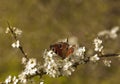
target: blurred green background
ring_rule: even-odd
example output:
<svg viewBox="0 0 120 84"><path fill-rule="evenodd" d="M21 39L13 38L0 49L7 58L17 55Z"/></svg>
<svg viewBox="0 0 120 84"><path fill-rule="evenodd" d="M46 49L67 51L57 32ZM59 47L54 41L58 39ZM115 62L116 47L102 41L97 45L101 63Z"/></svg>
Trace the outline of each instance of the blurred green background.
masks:
<svg viewBox="0 0 120 84"><path fill-rule="evenodd" d="M19 39L21 40L26 52L27 52L29 57L33 57L39 59L37 60L41 61L44 49L49 48L49 45L62 38L70 37L71 36L75 36L79 38L79 44L82 46L86 45L85 46L90 49L92 45L93 47L93 40L98 32L105 29L110 29L115 26L120 26L120 0L0 0L0 81L4 81L5 78L9 75L15 75L19 74L22 70L21 59L22 55L20 51L11 47L11 43L14 42L12 38L8 35L5 34L5 30L8 25L7 26L7 21L9 21L11 25L19 28L24 31L23 32L22 37ZM93 64L80 65L74 73L69 77L51 78L47 76L44 76L45 82L45 84L120 84L120 59L116 58L113 58L112 62L112 66L110 68L106 67L105 67L103 63ZM120 37L117 38L119 39L108 41L107 40L104 44L106 48L106 53L110 53L114 52L116 53L120 53Z"/></svg>

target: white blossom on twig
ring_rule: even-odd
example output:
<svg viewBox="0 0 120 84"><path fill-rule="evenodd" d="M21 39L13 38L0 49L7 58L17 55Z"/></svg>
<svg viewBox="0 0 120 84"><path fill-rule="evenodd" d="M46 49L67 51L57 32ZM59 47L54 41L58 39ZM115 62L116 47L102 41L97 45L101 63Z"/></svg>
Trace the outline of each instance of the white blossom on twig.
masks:
<svg viewBox="0 0 120 84"><path fill-rule="evenodd" d="M102 44L102 40L98 39L100 38L96 38L94 39L94 43L95 47L94 50L98 52L101 52L103 48Z"/></svg>
<svg viewBox="0 0 120 84"><path fill-rule="evenodd" d="M32 75L36 74L37 70L36 66L37 64L36 59L32 58L30 59L29 60L26 65L25 68L24 73L25 71L26 75Z"/></svg>
<svg viewBox="0 0 120 84"><path fill-rule="evenodd" d="M20 43L18 39L16 42L12 43L11 47L12 46L14 48L19 48L20 47Z"/></svg>
<svg viewBox="0 0 120 84"><path fill-rule="evenodd" d="M5 31L6 34L10 32L10 29L7 27Z"/></svg>
<svg viewBox="0 0 120 84"><path fill-rule="evenodd" d="M21 83L26 83L28 79L27 78L27 77L35 75L38 70L37 66L37 62L36 59L32 58L30 58L27 62L25 58L22 59L24 66L25 64L25 69L24 69L22 73L21 71L21 75L20 73L18 77Z"/></svg>
<svg viewBox="0 0 120 84"><path fill-rule="evenodd" d="M24 66L27 62L27 58L23 57L22 58L22 64L24 64Z"/></svg>
<svg viewBox="0 0 120 84"><path fill-rule="evenodd" d="M94 54L96 55L90 57L90 61L95 62L101 59L98 57L98 54Z"/></svg>
<svg viewBox="0 0 120 84"><path fill-rule="evenodd" d="M106 36L104 37L114 39L118 37L118 34L117 34L119 30L119 26L115 26L117 27L114 27L110 30L105 30L98 33L98 36L102 37L100 36Z"/></svg>
<svg viewBox="0 0 120 84"><path fill-rule="evenodd" d="M17 76L14 76L12 82L13 80L13 84L18 84L19 81L20 80L15 77Z"/></svg>
<svg viewBox="0 0 120 84"><path fill-rule="evenodd" d="M61 57L54 52L55 51L49 50L45 50L44 53L44 57L43 55L44 61L44 67L46 74L47 74L51 77L67 76L68 76L72 74L72 72L76 71L75 70L75 65L80 63L84 61L85 49L85 47L75 47L74 50L74 52L64 59L60 58ZM69 40L68 42L69 46L72 46L76 44L69 44Z"/></svg>
<svg viewBox="0 0 120 84"><path fill-rule="evenodd" d="M17 36L22 34L22 30L18 29L19 28L14 27L14 32Z"/></svg>
<svg viewBox="0 0 120 84"><path fill-rule="evenodd" d="M9 75L6 79L5 82L5 84L7 84L11 83L12 79L12 76Z"/></svg>
<svg viewBox="0 0 120 84"><path fill-rule="evenodd" d="M67 58L63 60L63 65L61 66L63 66L61 75L62 74L64 76L70 76L72 73L73 71L74 73L75 69L73 66L74 62L73 63L70 59L69 61L69 57L67 60Z"/></svg>
<svg viewBox="0 0 120 84"><path fill-rule="evenodd" d="M29 61L27 63L26 68L29 69L30 67L30 69L35 67L37 64L37 63L35 58L33 58L29 59Z"/></svg>
<svg viewBox="0 0 120 84"><path fill-rule="evenodd" d="M84 54L86 50L85 51L85 47L80 47L76 49L74 53L75 56L79 56L79 58L84 59Z"/></svg>
<svg viewBox="0 0 120 84"><path fill-rule="evenodd" d="M70 62L66 61L66 64L63 66L63 70L68 70L68 69L72 64L72 62Z"/></svg>
<svg viewBox="0 0 120 84"><path fill-rule="evenodd" d="M19 29L15 27L11 27L12 32L17 36L21 35L22 34L22 30ZM8 26L5 31L5 33L10 33L10 28Z"/></svg>
<svg viewBox="0 0 120 84"><path fill-rule="evenodd" d="M43 80L42 82L41 80L40 84L44 84Z"/></svg>
<svg viewBox="0 0 120 84"><path fill-rule="evenodd" d="M58 76L59 75L59 71L58 66L54 59L54 55L55 56L57 55L52 51L51 50L49 51L45 50L44 55L43 57L45 62L44 65L45 68L44 68L46 72L49 76L54 78Z"/></svg>
<svg viewBox="0 0 120 84"><path fill-rule="evenodd" d="M27 77L25 72L22 72L22 73L18 75L18 77L20 81L20 83L26 84L27 80Z"/></svg>
<svg viewBox="0 0 120 84"><path fill-rule="evenodd" d="M110 67L112 62L111 60L103 60L104 65L108 67Z"/></svg>

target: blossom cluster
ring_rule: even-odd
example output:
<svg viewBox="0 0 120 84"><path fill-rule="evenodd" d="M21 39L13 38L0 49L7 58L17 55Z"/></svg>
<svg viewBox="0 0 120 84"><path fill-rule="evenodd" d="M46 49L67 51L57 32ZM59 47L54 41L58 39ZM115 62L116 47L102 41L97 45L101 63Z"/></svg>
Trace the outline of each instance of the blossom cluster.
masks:
<svg viewBox="0 0 120 84"><path fill-rule="evenodd" d="M85 51L86 53L85 47L78 47L77 44L78 45L76 41L78 40L71 40L71 41L69 40L68 42L69 46L77 45L76 46L75 49L74 47L74 52L69 56L64 59L63 59L57 54L53 51L51 50L46 50L44 51L44 55L43 57L45 61L44 64L44 68L46 72L46 74L50 75L49 76L54 78L55 77L64 76L68 76L72 74L72 72L74 72L76 68L76 66L80 64L80 63L84 63L85 55ZM70 39L77 39L73 37L71 38ZM64 40L60 40L64 42L66 41Z"/></svg>
<svg viewBox="0 0 120 84"><path fill-rule="evenodd" d="M24 65L25 66L23 71L17 76L19 77L13 76L15 77L9 76L8 77L5 81L5 84L11 84L9 83L18 84L20 82L22 84L26 84L30 76L36 75L36 73L37 73L39 69L37 68L37 64L36 59L32 58L28 60L27 59L23 57L22 60L22 62Z"/></svg>
<svg viewBox="0 0 120 84"><path fill-rule="evenodd" d="M119 26L116 26L114 27L110 30L104 30L98 33L99 38L100 37L104 37L103 36L107 38L116 39L118 36Z"/></svg>
<svg viewBox="0 0 120 84"><path fill-rule="evenodd" d="M11 30L8 26L5 31L5 33L10 33L11 31L17 36L21 35L22 34L22 30L19 29L15 27L11 27Z"/></svg>
<svg viewBox="0 0 120 84"><path fill-rule="evenodd" d="M95 38L94 41L95 48L93 49L97 52L101 52L103 48L102 44L102 40L98 38Z"/></svg>
<svg viewBox="0 0 120 84"><path fill-rule="evenodd" d="M46 72L46 74L47 74L51 77L56 78L54 77L64 76L68 76L72 74L72 72L74 72L76 67L73 65L78 64L82 62L83 59L84 61L84 55L85 57L84 53L85 55L85 47L81 47L76 49L75 49L74 53L70 55L71 56L64 58L66 59L61 59L60 56L57 55L57 54L50 50L45 50L44 55L43 57L45 61L44 64L44 68Z"/></svg>
<svg viewBox="0 0 120 84"><path fill-rule="evenodd" d="M11 83L16 84L21 83L22 84L26 84L31 76L33 76L39 73L39 69L40 69L38 65L40 64L38 63L37 62L35 58L28 58L25 56L22 58L22 64L24 65L24 69L18 76L14 76L12 77L11 75L7 77L4 83L6 84L10 84ZM15 37L15 42L11 44L13 45L10 45L14 48L20 48L20 49L24 55L26 55L26 53L24 54L24 52L22 48L21 49L22 45L21 47L20 42L17 38L18 35L21 35L22 31L19 29L15 27L11 27L10 29L9 26L6 30L6 33L10 33L14 36L12 37ZM43 84L43 82L40 83Z"/></svg>

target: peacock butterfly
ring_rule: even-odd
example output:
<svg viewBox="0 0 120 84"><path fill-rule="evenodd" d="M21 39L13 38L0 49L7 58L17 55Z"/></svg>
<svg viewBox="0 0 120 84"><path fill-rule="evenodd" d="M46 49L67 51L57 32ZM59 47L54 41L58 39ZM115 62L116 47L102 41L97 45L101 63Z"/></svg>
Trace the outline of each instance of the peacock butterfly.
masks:
<svg viewBox="0 0 120 84"><path fill-rule="evenodd" d="M72 46L67 43L69 42L60 42L50 45L50 50L51 50L57 54L59 56L63 58L61 59L64 59L69 56L74 52L74 45Z"/></svg>

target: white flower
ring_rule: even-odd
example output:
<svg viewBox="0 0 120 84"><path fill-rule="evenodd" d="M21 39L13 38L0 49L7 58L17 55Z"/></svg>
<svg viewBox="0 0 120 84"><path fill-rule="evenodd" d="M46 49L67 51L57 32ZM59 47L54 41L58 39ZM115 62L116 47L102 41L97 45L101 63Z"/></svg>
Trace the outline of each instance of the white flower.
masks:
<svg viewBox="0 0 120 84"><path fill-rule="evenodd" d="M27 62L26 68L28 68L26 69L33 68L37 65L36 59L32 58L28 60L30 61Z"/></svg>
<svg viewBox="0 0 120 84"><path fill-rule="evenodd" d="M85 47L81 47L77 49L76 49L74 53L76 56L80 57L80 59L84 59L84 54L86 50L85 51Z"/></svg>
<svg viewBox="0 0 120 84"><path fill-rule="evenodd" d="M8 84L12 81L12 77L10 76L8 76L8 77L5 81L6 84Z"/></svg>
<svg viewBox="0 0 120 84"><path fill-rule="evenodd" d="M94 39L95 49L93 50L100 52L101 52L103 48L102 44L102 40L101 40L97 38Z"/></svg>
<svg viewBox="0 0 120 84"><path fill-rule="evenodd" d="M13 78L13 84L18 84L19 81L16 77L15 75Z"/></svg>
<svg viewBox="0 0 120 84"><path fill-rule="evenodd" d="M103 62L105 65L106 66L110 67L111 65L111 60L103 60Z"/></svg>
<svg viewBox="0 0 120 84"><path fill-rule="evenodd" d="M26 65L25 68L25 70L24 71L26 75L32 75L36 74L37 70L38 70L36 66L37 64L36 59L33 58L29 59L29 60Z"/></svg>
<svg viewBox="0 0 120 84"><path fill-rule="evenodd" d="M19 75L18 76L18 77L21 83L25 84L27 81L26 77L26 73L24 72L23 72Z"/></svg>
<svg viewBox="0 0 120 84"><path fill-rule="evenodd" d="M10 29L7 27L5 31L6 34L10 32Z"/></svg>
<svg viewBox="0 0 120 84"><path fill-rule="evenodd" d="M22 34L22 30L21 30L17 28L16 28L14 32L16 35L21 35Z"/></svg>
<svg viewBox="0 0 120 84"><path fill-rule="evenodd" d="M44 84L43 80L41 83L40 81L40 84Z"/></svg>
<svg viewBox="0 0 120 84"><path fill-rule="evenodd" d="M72 66L72 62L68 62L70 61L66 62L64 66L63 65L63 69L64 71L70 69L68 68Z"/></svg>
<svg viewBox="0 0 120 84"><path fill-rule="evenodd" d="M34 69L30 68L32 69L27 69L27 68L23 71L27 74L25 75L32 75L36 74L37 70L37 68L32 68Z"/></svg>
<svg viewBox="0 0 120 84"><path fill-rule="evenodd" d="M13 33L17 36L22 34L22 30L19 29L15 27L10 28L12 29ZM10 31L9 27L7 27L5 33L9 33Z"/></svg>
<svg viewBox="0 0 120 84"><path fill-rule="evenodd" d="M23 57L22 58L22 64L26 64L27 62L27 58Z"/></svg>
<svg viewBox="0 0 120 84"><path fill-rule="evenodd" d="M110 38L114 39L117 38L118 35L117 34L118 30L119 32L119 27L118 26L114 27L112 30L111 28L110 34Z"/></svg>
<svg viewBox="0 0 120 84"><path fill-rule="evenodd" d="M57 76L58 66L55 62L55 61L51 59L52 60L50 60L44 64L45 68L45 70L47 73L49 75L54 78Z"/></svg>
<svg viewBox="0 0 120 84"><path fill-rule="evenodd" d="M115 27L114 27L110 30L105 30L98 33L98 36L106 36L107 39L108 37L112 39L118 38L116 37L118 36L117 33L119 31L119 27L117 26Z"/></svg>
<svg viewBox="0 0 120 84"><path fill-rule="evenodd" d="M18 39L17 41L12 44L12 47L15 48L19 48L20 47L20 43Z"/></svg>
<svg viewBox="0 0 120 84"><path fill-rule="evenodd" d="M51 57L55 56L55 53L51 50L47 52L47 54L50 58Z"/></svg>
<svg viewBox="0 0 120 84"><path fill-rule="evenodd" d="M90 57L90 61L95 62L101 59L98 57L98 54L93 55L95 56Z"/></svg>
<svg viewBox="0 0 120 84"><path fill-rule="evenodd" d="M75 71L75 67L73 66L74 64L74 62L68 58L67 58L65 59L64 59L62 64L60 65L62 65L62 69L61 74L64 76L70 76L72 73L73 72ZM71 57L71 59L72 59L72 58ZM74 58L73 57L73 59L74 59Z"/></svg>

